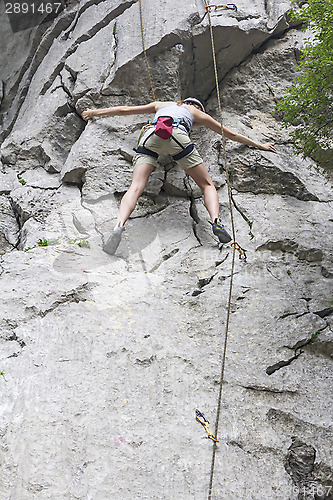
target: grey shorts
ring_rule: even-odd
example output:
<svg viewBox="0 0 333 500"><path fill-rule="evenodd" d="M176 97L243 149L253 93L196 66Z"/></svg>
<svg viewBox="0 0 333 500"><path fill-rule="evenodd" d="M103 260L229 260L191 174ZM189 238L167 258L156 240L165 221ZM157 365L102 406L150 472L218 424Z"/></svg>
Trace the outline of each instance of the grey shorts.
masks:
<svg viewBox="0 0 333 500"><path fill-rule="evenodd" d="M150 126L143 132L138 145L142 146L146 138L151 134L151 136L145 143L145 147L161 155L174 155L182 151L182 148L171 138L164 140L153 133L154 127ZM198 165L203 162L203 161L195 146L191 153L181 159L177 160L177 164L184 170L191 168ZM157 163L157 158L140 153L136 153L133 159L133 163L134 167L144 163L147 163L155 167ZM185 147L192 142L191 141L187 133L179 127L173 127L173 136Z"/></svg>

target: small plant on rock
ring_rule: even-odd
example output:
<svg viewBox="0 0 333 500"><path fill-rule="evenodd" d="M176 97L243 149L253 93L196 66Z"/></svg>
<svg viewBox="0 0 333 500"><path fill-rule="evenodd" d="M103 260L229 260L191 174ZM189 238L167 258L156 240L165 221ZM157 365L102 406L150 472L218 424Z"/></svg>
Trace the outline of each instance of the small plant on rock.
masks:
<svg viewBox="0 0 333 500"><path fill-rule="evenodd" d="M36 245L29 247L26 248L25 251L28 251L38 247L42 247L51 246L55 245L60 244L59 238L57 239L49 239L51 240L45 239L39 239Z"/></svg>
<svg viewBox="0 0 333 500"><path fill-rule="evenodd" d="M76 244L80 247L90 248L90 244L87 238L75 238L75 240L71 241L70 240L70 244Z"/></svg>
<svg viewBox="0 0 333 500"><path fill-rule="evenodd" d="M40 239L39 241L38 239L37 245L41 247L50 246L56 245L60 243L59 239L49 239L51 240L44 239Z"/></svg>
<svg viewBox="0 0 333 500"><path fill-rule="evenodd" d="M250 229L249 233L248 233L251 240L254 239L254 234L252 233L253 221L249 220L247 220L247 224L248 224Z"/></svg>

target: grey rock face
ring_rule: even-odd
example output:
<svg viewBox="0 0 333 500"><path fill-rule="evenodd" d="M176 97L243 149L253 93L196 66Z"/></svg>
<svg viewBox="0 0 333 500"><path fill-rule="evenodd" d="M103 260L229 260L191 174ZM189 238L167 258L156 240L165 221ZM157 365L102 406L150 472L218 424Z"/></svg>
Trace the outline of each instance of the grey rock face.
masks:
<svg viewBox="0 0 333 500"><path fill-rule="evenodd" d="M0 373L0 500L61 499L104 500L161 499L200 500L207 497L213 444L195 418L196 407L205 414L214 430L232 259L232 246L220 249L208 223L200 189L168 158L161 158L124 232L115 257L101 251L114 225L120 200L131 183L133 151L140 129L150 117L146 115L95 119L85 124L80 115L84 109L152 101L142 48L138 0L102 2L89 0L70 6L51 23L13 34L1 3L2 34L8 42L0 57L1 68L0 261L1 288ZM271 1L254 4L240 1L237 12L218 11L212 14L225 126L259 142L275 142L279 155L226 142L237 241L246 251L247 261L236 259L221 412L212 499L318 500L332 498L332 345L332 254L333 200L331 183L316 166L293 155L291 145L274 107L291 81L304 34L286 21L289 2ZM147 2L143 2L147 54L157 100L178 100L192 94L204 100L208 112L218 120L208 21L201 2ZM211 131L199 127L191 133L219 193L222 222L230 229L230 216L221 139Z"/></svg>
<svg viewBox="0 0 333 500"><path fill-rule="evenodd" d="M315 464L316 456L316 451L314 447L303 442L293 436L291 445L288 451L285 466L286 470L292 478L297 489L299 490L297 498L300 500L310 498L318 499L321 498L331 498L332 470L321 464Z"/></svg>

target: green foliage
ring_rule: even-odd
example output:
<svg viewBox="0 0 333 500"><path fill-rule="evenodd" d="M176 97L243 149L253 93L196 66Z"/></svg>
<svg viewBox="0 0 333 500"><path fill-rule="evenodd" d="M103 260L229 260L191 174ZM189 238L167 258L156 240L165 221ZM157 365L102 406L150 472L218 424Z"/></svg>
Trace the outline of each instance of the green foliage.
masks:
<svg viewBox="0 0 333 500"><path fill-rule="evenodd" d="M40 239L37 243L38 246L42 247L56 245L60 243L59 239L49 239L51 240L44 239Z"/></svg>
<svg viewBox="0 0 333 500"><path fill-rule="evenodd" d="M90 244L88 240L85 238L77 238L74 240L69 242L72 244L76 244L80 247L83 247L90 248Z"/></svg>
<svg viewBox="0 0 333 500"><path fill-rule="evenodd" d="M38 246L43 247L48 246L49 244L48 240L46 239L39 239L37 243Z"/></svg>
<svg viewBox="0 0 333 500"><path fill-rule="evenodd" d="M251 240L254 239L254 234L252 233L253 221L250 221L248 218L247 221L246 221L249 226L250 230L249 233L248 233Z"/></svg>
<svg viewBox="0 0 333 500"><path fill-rule="evenodd" d="M311 342L315 341L318 336L321 332L321 330L317 330L316 332L311 335Z"/></svg>
<svg viewBox="0 0 333 500"><path fill-rule="evenodd" d="M326 320L326 322L325 326L321 328L311 335L310 342L308 343L312 343L315 342L320 333L328 327L330 326L328 322Z"/></svg>
<svg viewBox="0 0 333 500"><path fill-rule="evenodd" d="M39 239L36 245L29 247L26 248L25 251L28 251L33 249L37 247L43 247L56 245L60 243L59 238L57 239L49 239L51 240L43 239Z"/></svg>
<svg viewBox="0 0 333 500"><path fill-rule="evenodd" d="M56 245L60 244L60 239L58 238L56 239L39 239L37 243L37 244L31 247L27 247L25 250L26 252L35 248L40 247L44 247ZM75 238L74 240L70 240L69 243L72 244L76 244L80 247L90 248L90 244L87 238Z"/></svg>
<svg viewBox="0 0 333 500"><path fill-rule="evenodd" d="M18 178L18 181L23 185L27 184L26 183L26 181L22 178Z"/></svg>
<svg viewBox="0 0 333 500"><path fill-rule="evenodd" d="M276 108L282 112L285 126L292 125L296 127L291 133L294 143L296 153L300 153L305 158L312 158L329 171L333 166L333 28L333 0L311 0L301 8L300 12L292 11L292 17L301 19L314 35L312 39L306 39L302 52L302 59L297 69L298 73L292 85Z"/></svg>

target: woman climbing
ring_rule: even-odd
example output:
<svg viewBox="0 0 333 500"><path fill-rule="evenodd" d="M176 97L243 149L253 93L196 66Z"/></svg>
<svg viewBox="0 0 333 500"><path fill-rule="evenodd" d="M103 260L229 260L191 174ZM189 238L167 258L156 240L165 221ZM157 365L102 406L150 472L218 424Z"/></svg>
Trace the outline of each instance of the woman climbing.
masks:
<svg viewBox="0 0 333 500"><path fill-rule="evenodd" d="M143 192L150 175L156 168L157 159L159 154L169 154L203 191L205 205L211 219L213 232L219 239L221 243L227 243L232 240L219 218L219 197L201 157L189 137L193 125L205 126L222 136L221 124L206 113L203 104L195 98L187 98L183 101L175 102L153 102L149 104L140 106L119 106L95 110L87 109L82 114L83 120L88 120L94 117L130 115L148 113L156 113L153 121L142 129L133 161L134 169L132 184L122 199L119 210L117 223L111 235L103 247L104 251L110 254L114 254L120 242L125 223L134 209L138 199ZM277 152L272 143L257 143L224 127L222 132L226 138L267 151Z"/></svg>

